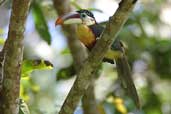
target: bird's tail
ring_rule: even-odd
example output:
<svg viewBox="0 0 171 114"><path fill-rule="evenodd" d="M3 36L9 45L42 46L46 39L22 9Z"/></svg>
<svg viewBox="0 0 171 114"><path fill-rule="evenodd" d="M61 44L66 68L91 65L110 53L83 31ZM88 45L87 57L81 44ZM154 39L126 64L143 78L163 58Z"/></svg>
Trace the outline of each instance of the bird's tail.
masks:
<svg viewBox="0 0 171 114"><path fill-rule="evenodd" d="M118 71L118 77L121 81L121 83L123 87L128 95L134 102L136 106L136 107L140 109L140 103L137 91L132 78L132 74L131 71L127 58L125 54L125 50L124 46L125 47L121 41L120 40L116 40L112 46L112 50L119 52L120 52L120 55L115 58L117 73Z"/></svg>
<svg viewBox="0 0 171 114"><path fill-rule="evenodd" d="M116 66L118 74L118 76L121 81L123 87L126 91L126 93L127 93L130 98L131 96L131 98L134 102L136 106L136 107L140 109L140 103L136 88L133 81L132 76L132 75L129 64L128 63L126 56L124 56L122 57L117 59L116 62Z"/></svg>

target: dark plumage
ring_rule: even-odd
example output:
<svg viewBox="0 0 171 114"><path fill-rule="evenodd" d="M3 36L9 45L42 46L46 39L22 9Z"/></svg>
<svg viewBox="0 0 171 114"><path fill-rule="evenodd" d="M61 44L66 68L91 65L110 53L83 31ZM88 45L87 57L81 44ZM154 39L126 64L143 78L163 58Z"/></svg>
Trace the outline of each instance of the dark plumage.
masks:
<svg viewBox="0 0 171 114"><path fill-rule="evenodd" d="M92 12L89 11L85 9L81 9L81 10L76 11L81 14L81 13L85 13L89 16L94 18L95 20L95 18Z"/></svg>
<svg viewBox="0 0 171 114"><path fill-rule="evenodd" d="M88 27L91 29L97 39L98 36L99 38L102 33L104 29L105 28L100 25L96 23L97 24L91 25Z"/></svg>

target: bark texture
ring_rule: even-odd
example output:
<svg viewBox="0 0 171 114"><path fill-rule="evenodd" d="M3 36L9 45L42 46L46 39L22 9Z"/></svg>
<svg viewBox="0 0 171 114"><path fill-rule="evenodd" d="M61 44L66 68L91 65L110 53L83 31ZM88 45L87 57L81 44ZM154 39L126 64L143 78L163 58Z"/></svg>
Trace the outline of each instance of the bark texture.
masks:
<svg viewBox="0 0 171 114"><path fill-rule="evenodd" d="M119 7L114 15L110 18L104 31L102 35L101 34L101 39L99 39L90 54L88 58L85 62L81 69L78 73L78 75L62 107L59 113L60 114L73 114L76 107L79 101L84 94L88 87L91 81L92 77L96 71L102 60L105 54L110 47L112 43L115 39L119 31L122 27L125 22L129 16L129 14L132 10L133 7L136 2L135 0L122 0L120 4L119 3Z"/></svg>
<svg viewBox="0 0 171 114"><path fill-rule="evenodd" d="M12 3L12 10L11 15L9 28L8 37L6 41L2 53L3 51L3 63L2 67L3 67L2 73L3 77L2 85L2 89L0 93L0 113L3 114L18 114L19 110L19 98L20 80L21 64L23 56L23 41L24 37L25 23L29 8L31 0L13 0Z"/></svg>
<svg viewBox="0 0 171 114"><path fill-rule="evenodd" d="M3 58L3 52L0 52L0 92L1 94L2 86L3 79L2 70L3 64L3 60L4 56Z"/></svg>
<svg viewBox="0 0 171 114"><path fill-rule="evenodd" d="M97 103L94 92L94 84L95 78L94 80L90 80L92 81L89 86L84 95L82 99L83 102L82 103L83 110L84 114L99 114ZM98 73L94 73L97 75L98 75Z"/></svg>

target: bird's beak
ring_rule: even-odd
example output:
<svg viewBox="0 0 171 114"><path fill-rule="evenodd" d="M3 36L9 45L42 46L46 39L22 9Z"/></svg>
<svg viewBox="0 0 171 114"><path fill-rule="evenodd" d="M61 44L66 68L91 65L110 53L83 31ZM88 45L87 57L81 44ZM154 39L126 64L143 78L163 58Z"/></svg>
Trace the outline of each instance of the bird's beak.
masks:
<svg viewBox="0 0 171 114"><path fill-rule="evenodd" d="M71 13L64 15L58 18L55 23L55 26L65 24L78 24L82 23L82 21L80 17L80 14L76 12L71 12Z"/></svg>

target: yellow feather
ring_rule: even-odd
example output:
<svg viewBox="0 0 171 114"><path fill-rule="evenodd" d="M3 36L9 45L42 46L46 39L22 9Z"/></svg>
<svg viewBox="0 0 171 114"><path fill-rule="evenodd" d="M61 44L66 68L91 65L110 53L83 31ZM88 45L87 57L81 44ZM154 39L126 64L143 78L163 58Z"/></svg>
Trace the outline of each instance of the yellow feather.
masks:
<svg viewBox="0 0 171 114"><path fill-rule="evenodd" d="M76 32L79 39L86 47L91 48L92 48L96 40L95 36L89 27L85 25L81 24L77 26L77 32Z"/></svg>

